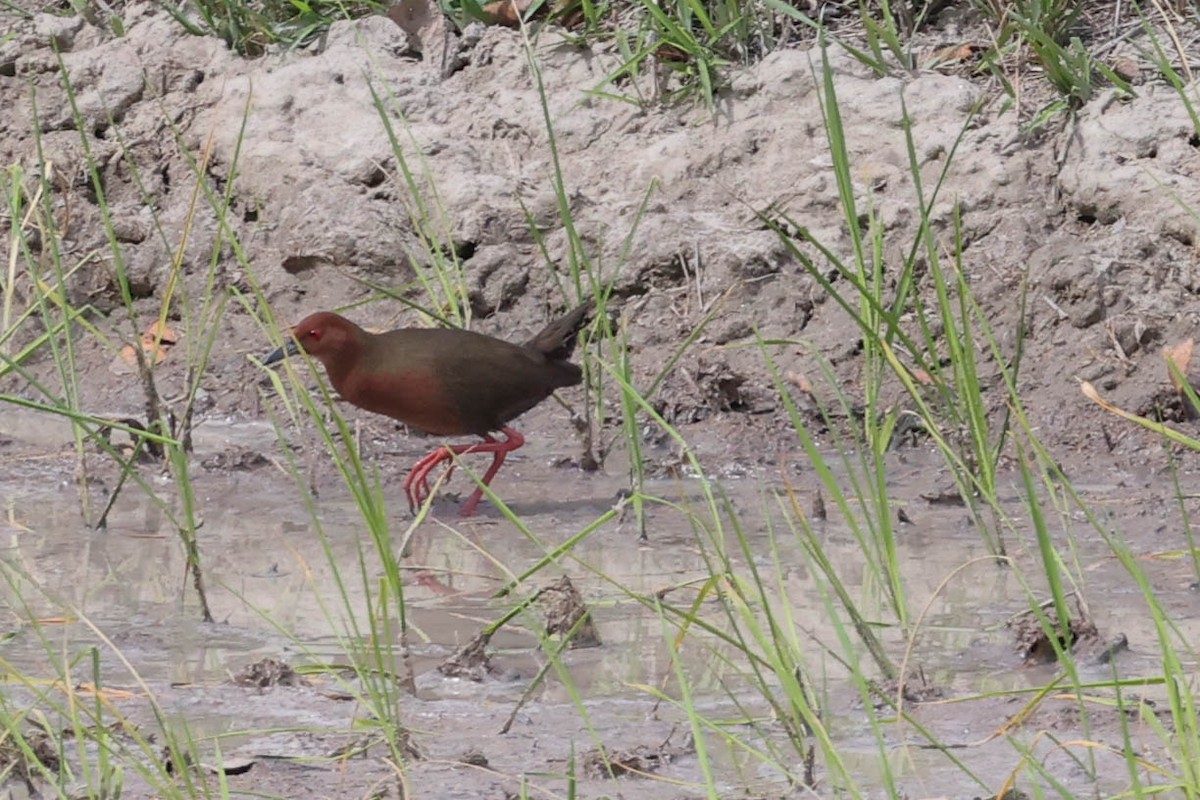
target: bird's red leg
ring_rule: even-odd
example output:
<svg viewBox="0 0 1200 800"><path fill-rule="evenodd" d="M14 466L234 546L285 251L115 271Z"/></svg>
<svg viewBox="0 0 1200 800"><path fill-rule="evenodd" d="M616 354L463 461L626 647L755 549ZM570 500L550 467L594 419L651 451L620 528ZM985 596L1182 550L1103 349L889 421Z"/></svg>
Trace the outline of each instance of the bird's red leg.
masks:
<svg viewBox="0 0 1200 800"><path fill-rule="evenodd" d="M498 441L489 436L484 443L474 445L468 452L473 453L493 453L493 461L481 480L481 484L487 486L499 471L505 461L507 454L523 446L525 442L524 438L517 430L506 426L500 430L507 438L503 441ZM460 509L459 517L467 517L474 515L477 506L483 495L482 485L476 489Z"/></svg>
<svg viewBox="0 0 1200 800"><path fill-rule="evenodd" d="M489 444L495 444L496 440L489 435L484 435L485 444L446 445L436 448L417 462L410 471L404 483L405 492L409 502L411 512L415 513L429 496L431 489L429 482L429 474L443 461L451 461L444 478L449 478L455 466L454 457L464 455Z"/></svg>
<svg viewBox="0 0 1200 800"><path fill-rule="evenodd" d="M430 495L429 474L443 461L451 461L445 477L449 477L454 468L454 457L477 453L492 453L494 459L481 480L482 485L489 485L502 466L508 454L524 445L524 437L512 427L505 427L500 431L507 437L502 442L489 435L483 435L484 442L471 444L442 446L432 451L415 464L404 483L405 492L413 513L419 508ZM473 516L483 495L483 489L478 486L461 508L459 515L465 517Z"/></svg>
<svg viewBox="0 0 1200 800"><path fill-rule="evenodd" d="M431 452L414 464L404 482L404 490L410 506L410 512L415 514L429 493L427 475L436 465L450 455L444 447L439 447Z"/></svg>

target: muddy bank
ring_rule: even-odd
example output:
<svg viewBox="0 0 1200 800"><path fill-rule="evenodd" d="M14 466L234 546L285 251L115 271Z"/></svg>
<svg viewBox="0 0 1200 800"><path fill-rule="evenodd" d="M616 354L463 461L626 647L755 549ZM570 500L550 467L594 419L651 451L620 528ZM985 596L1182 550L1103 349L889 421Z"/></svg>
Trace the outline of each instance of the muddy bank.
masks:
<svg viewBox="0 0 1200 800"><path fill-rule="evenodd" d="M479 329L520 339L565 304L567 241L554 194L548 131L519 33L489 28L462 69L447 78L416 56L404 32L382 16L336 24L320 48L250 60L235 57L216 40L188 35L154 3L130 3L122 38L84 21L41 15L23 23L1 52L11 74L0 78L0 160L34 169L40 148L55 171L56 206L65 212L63 256L69 262L98 255L69 279L72 300L107 313L119 302L107 236L87 171L84 143L96 163L138 308L155 315L181 247L188 303L196 304L211 276L217 291L246 290L256 281L279 321L372 297L362 280L397 288L430 262L429 239L459 260ZM1153 440L1105 421L1077 389L1087 379L1123 407L1148 412L1171 394L1158 352L1196 329L1196 224L1179 199L1200 196L1192 125L1177 94L1162 85L1143 84L1129 101L1106 91L1061 128L1031 137L988 84L938 72L878 79L840 48L828 53L844 121L858 208L875 214L883 227L889 271L910 252L919 222L903 124L906 109L926 196L946 173L931 212L940 248L952 253L957 209L969 281L1007 357L1013 356L1020 293L1029 291L1020 391L1039 434L1062 453L1156 461L1161 453ZM548 29L535 42L572 215L599 276L629 300L626 323L638 376L647 381L710 311L716 315L654 401L717 461L760 454L787 426L752 334L797 343L772 349L783 370L816 377L823 359L851 395L860 376L854 324L753 213L775 208L844 260L852 255L821 120L819 52L786 49L734 74L717 108L639 108L588 96L615 64L615 52L570 46ZM183 341L199 342L204 324L220 328L200 409L211 416L258 416L256 374L243 357L261 350L262 331L243 305L231 303L219 318L173 322ZM80 346L83 398L89 409L139 408L137 384L114 375L116 351L133 334L116 318L95 317L105 340L85 337ZM245 260L221 238L215 212L204 202L193 212L195 174L188 161L208 152L206 178L220 189L232 179L228 219ZM386 328L416 319L400 304L381 300L353 309L359 322ZM403 168L411 171L433 218L418 228ZM185 358L158 368L166 386L180 384ZM377 101L397 134L405 163L393 153ZM50 379L53 367L35 357L31 374ZM716 440L744 442L743 449L716 446ZM78 99L73 113L64 82ZM63 50L61 70L50 41Z"/></svg>

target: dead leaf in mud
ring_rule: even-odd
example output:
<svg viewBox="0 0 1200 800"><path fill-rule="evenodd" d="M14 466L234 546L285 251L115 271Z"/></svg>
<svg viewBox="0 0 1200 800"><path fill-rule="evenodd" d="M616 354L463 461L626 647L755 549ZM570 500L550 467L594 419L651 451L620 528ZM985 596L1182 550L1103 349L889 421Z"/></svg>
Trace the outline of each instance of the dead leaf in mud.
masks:
<svg viewBox="0 0 1200 800"><path fill-rule="evenodd" d="M1168 365L1168 374L1173 386L1178 393L1183 394L1185 388L1179 377L1187 378L1189 366L1195 343L1193 339L1187 339L1171 347L1163 347L1163 356ZM1175 369L1169 367L1173 364Z"/></svg>
<svg viewBox="0 0 1200 800"><path fill-rule="evenodd" d="M179 340L172 329L156 320L147 327L141 336L139 344L147 364L152 367L165 360L169 351ZM133 345L127 345L119 352L119 361L114 363L114 371L120 373L134 371L128 368L137 368L138 358Z"/></svg>
<svg viewBox="0 0 1200 800"><path fill-rule="evenodd" d="M654 48L654 55L659 61L677 64L681 64L686 63L692 60L692 54L673 44L666 42L661 42Z"/></svg>
<svg viewBox="0 0 1200 800"><path fill-rule="evenodd" d="M915 368L910 370L910 374L915 381L920 384L926 386L930 386L934 384L934 379L929 373L924 370Z"/></svg>
<svg viewBox="0 0 1200 800"><path fill-rule="evenodd" d="M519 27L522 19L525 14L533 4L533 0L498 0L483 5L482 10L486 23L515 28Z"/></svg>
<svg viewBox="0 0 1200 800"><path fill-rule="evenodd" d="M98 696L108 702L131 699L140 696L137 694L127 690L121 690L109 687L98 689L91 683L81 683L74 686L72 691L76 694L83 696L92 697Z"/></svg>
<svg viewBox="0 0 1200 800"><path fill-rule="evenodd" d="M445 41L446 29L446 19L437 3L430 0L401 0L388 8L386 15L411 37L415 42L416 48L422 53L430 54L439 52Z"/></svg>
<svg viewBox="0 0 1200 800"><path fill-rule="evenodd" d="M941 48L933 51L925 60L923 66L927 68L936 68L940 66L954 64L975 59L977 55L986 49L983 45L973 42L967 42Z"/></svg>
<svg viewBox="0 0 1200 800"><path fill-rule="evenodd" d="M1118 77L1129 83L1137 82L1141 75L1141 69L1137 61L1127 56L1117 56L1111 63L1111 68Z"/></svg>
<svg viewBox="0 0 1200 800"><path fill-rule="evenodd" d="M581 0L554 0L550 17L551 20L567 30L575 30L583 24L586 18Z"/></svg>
<svg viewBox="0 0 1200 800"><path fill-rule="evenodd" d="M442 582L434 572L430 570L423 569L417 571L414 576L414 581L416 585L429 589L433 593L443 597L452 597L461 595L462 592L449 586Z"/></svg>
<svg viewBox="0 0 1200 800"><path fill-rule="evenodd" d="M232 677L233 683L239 686L262 689L277 686L300 686L307 685L306 681L294 671L292 667L285 662L271 658L266 658L245 667Z"/></svg>
<svg viewBox="0 0 1200 800"><path fill-rule="evenodd" d="M563 576L558 582L541 590L537 598L546 610L546 634L570 636L570 648L595 647L601 645L601 641L590 615L590 610L568 576Z"/></svg>
<svg viewBox="0 0 1200 800"><path fill-rule="evenodd" d="M814 388L811 382L802 372L792 370L785 372L785 378L802 392L811 396L814 392Z"/></svg>

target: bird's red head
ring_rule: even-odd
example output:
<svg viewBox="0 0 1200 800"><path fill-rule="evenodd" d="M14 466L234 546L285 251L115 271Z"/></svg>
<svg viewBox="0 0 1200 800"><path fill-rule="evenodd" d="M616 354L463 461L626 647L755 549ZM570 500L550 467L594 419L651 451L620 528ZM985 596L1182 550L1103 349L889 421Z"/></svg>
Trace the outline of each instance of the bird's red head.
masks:
<svg viewBox="0 0 1200 800"><path fill-rule="evenodd" d="M262 362L265 366L277 363L287 356L297 354L301 349L324 364L330 372L348 370L359 357L366 333L352 322L332 312L320 312L308 316L292 329L291 336L284 345L266 357Z"/></svg>
<svg viewBox="0 0 1200 800"><path fill-rule="evenodd" d="M360 329L348 320L331 312L320 312L308 316L293 328L292 334L296 344L312 356L326 363L331 359L345 356L358 344Z"/></svg>

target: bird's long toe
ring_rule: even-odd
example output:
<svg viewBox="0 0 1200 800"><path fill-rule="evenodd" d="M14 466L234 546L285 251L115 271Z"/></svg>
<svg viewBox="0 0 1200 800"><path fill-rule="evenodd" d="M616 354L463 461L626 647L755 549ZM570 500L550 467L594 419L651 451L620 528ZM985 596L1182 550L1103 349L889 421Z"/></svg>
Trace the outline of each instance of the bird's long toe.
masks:
<svg viewBox="0 0 1200 800"><path fill-rule="evenodd" d="M404 483L404 487L405 495L408 501L410 513L416 514L422 502L420 495L420 485L413 480L416 471L409 474Z"/></svg>
<svg viewBox="0 0 1200 800"><path fill-rule="evenodd" d="M406 479L404 485L412 513L416 513L433 492L430 482L430 475L435 468L444 461L451 462L442 480L448 480L456 466L453 461L454 455L450 447L442 447L434 450L422 458L414 465Z"/></svg>

